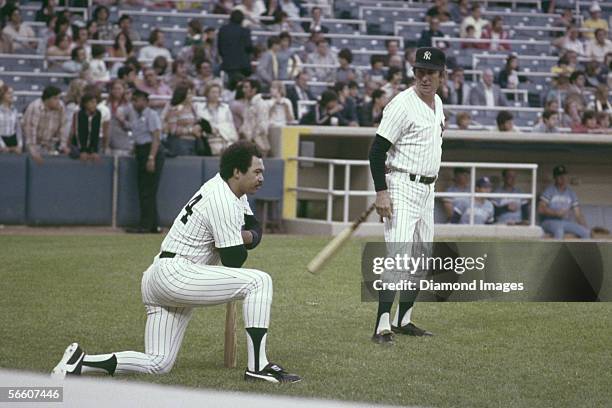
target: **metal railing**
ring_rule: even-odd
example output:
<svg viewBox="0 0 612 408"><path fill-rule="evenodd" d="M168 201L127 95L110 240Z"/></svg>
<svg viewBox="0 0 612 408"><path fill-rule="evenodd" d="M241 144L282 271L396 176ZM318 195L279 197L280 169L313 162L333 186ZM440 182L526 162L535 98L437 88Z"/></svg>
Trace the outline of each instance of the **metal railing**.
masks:
<svg viewBox="0 0 612 408"><path fill-rule="evenodd" d="M535 226L537 187L537 164L497 163L465 162L441 162L441 168L465 167L470 169L471 178L470 187L470 192L435 192L435 198L470 198L470 220L469 225L474 225L474 207L476 198L507 198L526 199L531 201L530 208L530 226ZM351 167L369 167L369 160L355 160L302 157L292 157L287 160L302 163L326 164L328 168L328 175L327 188L313 187L295 187L288 189L291 191L326 195L326 222L333 222L333 201L335 197L343 197L343 204L342 221L345 223L349 222L349 202L351 197L373 197L377 194L371 190L350 190L351 174ZM479 193L475 192L476 184L476 168L481 169L498 169L531 170L531 193ZM334 185L336 166L344 166L344 185L342 189L336 189Z"/></svg>

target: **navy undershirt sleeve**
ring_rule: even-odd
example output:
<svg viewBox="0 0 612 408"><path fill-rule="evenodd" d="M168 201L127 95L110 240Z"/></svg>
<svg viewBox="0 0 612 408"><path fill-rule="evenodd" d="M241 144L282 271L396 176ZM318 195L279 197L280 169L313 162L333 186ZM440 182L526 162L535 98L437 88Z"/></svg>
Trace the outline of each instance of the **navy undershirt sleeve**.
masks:
<svg viewBox="0 0 612 408"><path fill-rule="evenodd" d="M385 176L385 170L386 154L392 145L390 141L383 137L377 134L369 152L370 168L376 191L382 191L387 189L387 186Z"/></svg>

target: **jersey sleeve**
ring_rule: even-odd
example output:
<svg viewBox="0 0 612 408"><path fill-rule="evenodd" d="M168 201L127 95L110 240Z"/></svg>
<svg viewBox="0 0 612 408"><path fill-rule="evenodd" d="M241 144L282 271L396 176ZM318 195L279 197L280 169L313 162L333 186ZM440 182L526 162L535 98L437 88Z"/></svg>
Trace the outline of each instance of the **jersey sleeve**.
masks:
<svg viewBox="0 0 612 408"><path fill-rule="evenodd" d="M241 245L244 243L242 238L241 229L244 222L244 215L238 212L235 203L227 202L227 200L223 200L218 196L208 202L206 210L216 248L223 248Z"/></svg>
<svg viewBox="0 0 612 408"><path fill-rule="evenodd" d="M546 188L540 197L540 200L547 204L549 204L553 197L553 191L551 187Z"/></svg>
<svg viewBox="0 0 612 408"><path fill-rule="evenodd" d="M243 205L244 209L244 214L247 215L254 215L251 208L246 195L244 195L241 197L241 201Z"/></svg>
<svg viewBox="0 0 612 408"><path fill-rule="evenodd" d="M573 190L570 190L570 195L571 201L570 208L574 208L579 206L579 202L577 196Z"/></svg>
<svg viewBox="0 0 612 408"><path fill-rule="evenodd" d="M384 109L381 122L379 125L376 133L382 137L383 137L393 144L397 142L403 134L406 112L402 112L402 105L396 96Z"/></svg>

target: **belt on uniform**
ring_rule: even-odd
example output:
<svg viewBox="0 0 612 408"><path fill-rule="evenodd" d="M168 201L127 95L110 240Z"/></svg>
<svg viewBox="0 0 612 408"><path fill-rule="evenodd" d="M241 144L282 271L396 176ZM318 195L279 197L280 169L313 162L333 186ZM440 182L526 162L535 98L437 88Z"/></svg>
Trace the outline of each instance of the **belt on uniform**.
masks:
<svg viewBox="0 0 612 408"><path fill-rule="evenodd" d="M166 251L162 251L159 256L159 258L173 258L177 255L175 253Z"/></svg>
<svg viewBox="0 0 612 408"><path fill-rule="evenodd" d="M436 176L432 176L430 177L417 175L413 174L409 174L409 177L411 181L416 181L423 184L432 184L437 178Z"/></svg>

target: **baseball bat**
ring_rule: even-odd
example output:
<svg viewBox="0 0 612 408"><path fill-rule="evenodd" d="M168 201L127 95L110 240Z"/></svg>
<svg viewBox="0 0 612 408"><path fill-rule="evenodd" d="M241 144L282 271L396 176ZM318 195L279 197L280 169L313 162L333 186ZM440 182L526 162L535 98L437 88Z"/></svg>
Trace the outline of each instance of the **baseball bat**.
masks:
<svg viewBox="0 0 612 408"><path fill-rule="evenodd" d="M234 301L227 303L226 308L225 336L224 349L224 366L227 368L235 368L237 363L237 354L236 350L237 346L236 325L236 305Z"/></svg>
<svg viewBox="0 0 612 408"><path fill-rule="evenodd" d="M341 247L345 244L355 231L366 219L375 208L375 204L374 203L365 211L348 227L342 231L327 244L310 262L307 266L308 271L313 274L317 274L331 257L338 252Z"/></svg>

